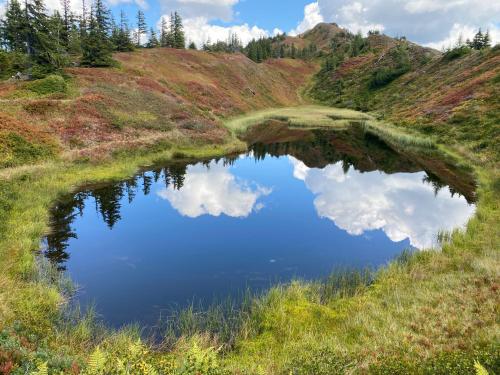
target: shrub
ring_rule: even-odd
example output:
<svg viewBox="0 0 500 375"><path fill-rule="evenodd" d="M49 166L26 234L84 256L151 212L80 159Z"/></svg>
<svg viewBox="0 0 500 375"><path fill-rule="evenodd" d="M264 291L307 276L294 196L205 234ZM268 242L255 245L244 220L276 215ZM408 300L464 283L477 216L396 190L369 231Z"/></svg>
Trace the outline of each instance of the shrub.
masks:
<svg viewBox="0 0 500 375"><path fill-rule="evenodd" d="M476 363L480 363L489 373L496 374L500 372L500 359L498 349L493 347L478 348L468 351L462 351L444 352L440 353L435 356L423 361L412 360L397 358L387 358L378 364L370 366L369 374L382 375L412 374L433 375L465 375L467 374L476 375Z"/></svg>
<svg viewBox="0 0 500 375"><path fill-rule="evenodd" d="M307 375L311 374L320 375L328 375L345 374L352 365L346 358L340 356L330 348L325 347L317 349L301 351L299 355L293 359L287 369L288 373L296 375Z"/></svg>
<svg viewBox="0 0 500 375"><path fill-rule="evenodd" d="M25 54L11 52L7 52L0 49L0 79L5 79L9 78L13 75L20 71L24 71L27 67L27 58Z"/></svg>
<svg viewBox="0 0 500 375"><path fill-rule="evenodd" d="M40 95L46 95L62 93L66 93L68 88L64 78L58 75L50 75L45 78L28 83L26 86L27 89Z"/></svg>
<svg viewBox="0 0 500 375"><path fill-rule="evenodd" d="M443 59L443 60L447 61L451 61L466 55L470 53L471 52L471 48L467 46L463 45L465 46L459 46L449 50L444 54Z"/></svg>
<svg viewBox="0 0 500 375"><path fill-rule="evenodd" d="M218 360L217 351L213 348L204 349L199 347L195 341L187 353L184 363L180 370L178 372L179 375L195 375L199 374L208 375L221 375L226 373L219 364Z"/></svg>
<svg viewBox="0 0 500 375"><path fill-rule="evenodd" d="M56 150L54 145L47 143L38 143L32 142L21 136L12 132L5 133L0 131L0 168L14 166L32 162L43 159L47 159L55 155Z"/></svg>
<svg viewBox="0 0 500 375"><path fill-rule="evenodd" d="M58 103L54 101L45 99L40 99L42 100L35 100L28 102L23 105L23 109L28 112L28 113L33 114L43 115L47 113L57 109L58 107Z"/></svg>
<svg viewBox="0 0 500 375"><path fill-rule="evenodd" d="M409 71L409 66L402 66L404 67L397 68L383 67L378 69L374 71L370 83L370 88L375 89L380 88L388 84L397 78Z"/></svg>

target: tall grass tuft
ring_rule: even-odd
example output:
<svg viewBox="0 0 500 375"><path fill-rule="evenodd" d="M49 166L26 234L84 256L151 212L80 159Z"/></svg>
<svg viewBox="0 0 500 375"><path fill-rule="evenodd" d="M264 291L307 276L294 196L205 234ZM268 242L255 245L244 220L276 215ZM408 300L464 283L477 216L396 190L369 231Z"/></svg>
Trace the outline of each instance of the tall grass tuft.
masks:
<svg viewBox="0 0 500 375"><path fill-rule="evenodd" d="M369 269L357 270L344 270L340 269L333 272L322 282L320 282L319 295L321 303L326 304L336 299L341 298L351 297L359 293L372 283L374 279L374 271Z"/></svg>
<svg viewBox="0 0 500 375"><path fill-rule="evenodd" d="M160 330L162 331L162 344L168 348L173 348L181 337L192 337L202 335L207 336L225 349L233 347L238 337L243 323L249 318L256 295L247 290L241 297L237 298L228 297L222 301L216 301L212 303L207 307L200 302L195 304L194 302L186 308L180 309L172 309L167 316L161 319L159 323Z"/></svg>

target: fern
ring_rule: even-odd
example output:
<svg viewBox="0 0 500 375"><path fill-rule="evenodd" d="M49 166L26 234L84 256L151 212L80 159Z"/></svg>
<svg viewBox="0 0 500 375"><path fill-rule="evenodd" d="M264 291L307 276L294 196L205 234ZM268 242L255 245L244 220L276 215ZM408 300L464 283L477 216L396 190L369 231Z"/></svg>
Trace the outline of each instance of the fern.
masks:
<svg viewBox="0 0 500 375"><path fill-rule="evenodd" d="M47 362L43 362L45 363L41 363L37 366L37 370L31 373L31 375L48 375L48 366Z"/></svg>
<svg viewBox="0 0 500 375"><path fill-rule="evenodd" d="M474 362L474 367L476 371L476 375L489 375L488 371L477 361Z"/></svg>
<svg viewBox="0 0 500 375"><path fill-rule="evenodd" d="M99 347L97 347L94 352L90 355L88 363L88 374L91 375L98 375L103 373L106 362L106 358L105 353L101 351Z"/></svg>

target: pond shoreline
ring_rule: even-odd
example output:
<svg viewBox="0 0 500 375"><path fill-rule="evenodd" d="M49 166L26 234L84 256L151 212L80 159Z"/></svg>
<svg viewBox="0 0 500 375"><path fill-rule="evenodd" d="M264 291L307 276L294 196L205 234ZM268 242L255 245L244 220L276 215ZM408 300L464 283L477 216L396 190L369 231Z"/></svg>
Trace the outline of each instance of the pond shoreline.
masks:
<svg viewBox="0 0 500 375"><path fill-rule="evenodd" d="M49 346L55 353L62 351L68 360L85 365L98 342L109 354L136 341L138 332L106 332L96 333L85 319L67 324L61 324L60 307L64 303L58 289L47 280L41 280L35 267L34 251L38 249L39 240L48 230L50 205L62 194L69 192L82 182L115 180L132 175L142 166L161 160L183 156L201 158L241 151L245 145L232 139L229 143L220 146L184 147L171 146L169 150L146 152L131 156L117 155L114 160L96 164L72 162L50 162L27 172L21 171L0 182L3 213L0 211L0 244L3 254L0 262L5 272L0 281L4 291L0 296L2 303L0 331L8 329L16 323L20 328L16 335L21 336L32 334L41 338L51 338ZM250 319L265 320L274 316L266 335L256 332L249 332L238 339L235 351L222 360L233 371L239 368L254 369L256 357L266 366L271 366L272 357L282 361L284 367L294 346L279 348L280 324L295 327L288 337L291 343L298 339L302 330L312 324L321 331L326 328L336 330L332 325L346 319L345 313L338 315L334 311L347 311L354 305L353 312L358 314L366 299L375 304L384 297L382 290L388 292L391 278L399 279L404 287L423 263L436 262L432 268L436 273L436 289L426 290L433 301L442 280L438 279L443 273L450 272L460 286L461 276L454 273L453 262L463 266L477 258L486 265L486 272L492 278L491 270L498 265L495 250L498 245L498 236L489 232L498 218L498 203L495 197L498 177L486 170L484 166L471 166L479 178L478 211L466 230L453 233L440 254L433 253L417 255L400 264L390 265L377 276L374 287L368 290L362 288L346 300L336 300L325 306L304 298L310 292L309 285L292 285L288 287L279 287L261 299L258 316ZM391 143L400 142L403 147L431 147L428 140L422 141L407 137L401 130L391 133L378 124L370 130ZM357 345L350 345L346 352L362 365L384 363L397 354L397 349L385 350L378 355L372 354L362 359ZM176 364L195 344L209 349L211 340L195 335L185 344L176 344L176 349L166 357ZM148 350L146 344L141 344L148 353L146 357L151 364L159 361L158 352ZM430 354L419 345L415 355L422 357ZM272 347L271 354L265 356L262 347ZM484 326L478 328L477 337L483 335L486 330ZM381 345L380 340L371 339L374 349ZM317 311L319 319L308 317L311 311ZM419 297L418 304L425 304L425 294ZM453 156L457 163L466 163L464 159ZM489 321L491 312L487 309L484 320ZM439 145L439 149L450 155L447 148ZM278 311L286 312L287 316L275 316ZM399 338L406 328L393 334ZM473 337L468 341L472 344L478 340ZM300 310L288 305L292 301ZM432 273L424 272L432 281ZM471 270L470 276L477 271ZM471 246L471 252L466 251Z"/></svg>

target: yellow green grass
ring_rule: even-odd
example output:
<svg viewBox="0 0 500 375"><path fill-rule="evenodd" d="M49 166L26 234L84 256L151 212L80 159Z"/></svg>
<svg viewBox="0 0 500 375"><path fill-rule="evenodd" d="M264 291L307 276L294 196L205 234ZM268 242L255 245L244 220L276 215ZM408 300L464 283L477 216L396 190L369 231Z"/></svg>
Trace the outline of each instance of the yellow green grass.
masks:
<svg viewBox="0 0 500 375"><path fill-rule="evenodd" d="M482 170L480 174L479 204L477 214L469 223L465 231L456 230L441 251L422 251L403 261L393 263L378 273L372 285L358 289L354 296L335 298L326 303L320 301L317 288L312 283L294 283L290 287L273 289L263 301L247 338L240 341L235 352L227 358L230 368L235 370L243 368L250 373L286 373L291 370L301 374L360 373L366 372L391 374L436 373L459 374L473 373L474 356L488 362L491 369L495 363L498 371L498 342L500 331L497 324L499 299L497 292L500 238L497 224L500 219L498 203L498 176Z"/></svg>
<svg viewBox="0 0 500 375"><path fill-rule="evenodd" d="M98 163L54 161L41 166L4 170L0 179L0 358L12 358L20 371L33 374L47 366L52 373L113 374L290 374L380 373L389 374L427 373L460 374L473 373L475 359L489 369L498 369L498 305L499 265L498 250L500 246L499 221L500 174L494 164L472 165L477 174L479 183L477 212L464 231L455 231L440 251L425 251L393 263L379 272L372 284L359 283L347 293L334 294L325 299L322 284L300 282L279 286L252 301L249 312L242 319L233 348L221 350L221 341L203 331L182 338L170 349L154 348L139 339L138 328L113 333L98 327L91 318L63 319L60 313L65 301L62 293L64 284L49 272L44 272L35 255L40 245L40 239L49 229L49 209L58 198L82 184L125 178L136 172L139 167L178 157L204 158L245 150L242 143L233 138L222 145L159 145L156 149L130 154L121 153L111 160ZM254 124L275 118L286 120L293 126L338 126L339 119L365 124L365 129L403 147L425 145L428 141L392 127L386 127L366 114L315 106L264 111L229 121L226 125L237 134ZM464 163L466 155L455 158Z"/></svg>
<svg viewBox="0 0 500 375"><path fill-rule="evenodd" d="M376 120L375 117L369 114L343 108L337 108L318 105L306 105L304 106L278 108L268 109L233 118L225 122L226 127L236 134L242 134L251 127L265 122L271 120L280 120L288 123L290 127L313 128L324 127L339 130L345 129L351 126L362 126L364 131L372 134L396 146L403 147L434 148L436 143L430 138L411 133L407 130L401 130L389 124Z"/></svg>
<svg viewBox="0 0 500 375"><path fill-rule="evenodd" d="M261 124L269 120L280 120L287 121L291 126L302 127L335 127L341 129L349 125L349 121L353 121L374 120L371 116L363 113L351 110L314 105L308 105L304 106L290 107L269 109L253 112L249 114L229 119L225 124L228 128L237 134L242 133L250 127L259 124Z"/></svg>

